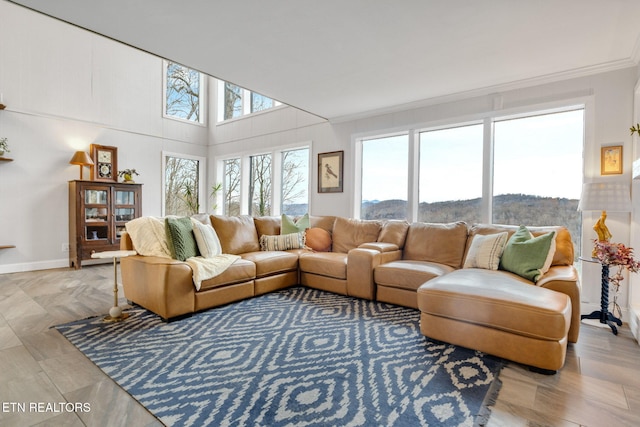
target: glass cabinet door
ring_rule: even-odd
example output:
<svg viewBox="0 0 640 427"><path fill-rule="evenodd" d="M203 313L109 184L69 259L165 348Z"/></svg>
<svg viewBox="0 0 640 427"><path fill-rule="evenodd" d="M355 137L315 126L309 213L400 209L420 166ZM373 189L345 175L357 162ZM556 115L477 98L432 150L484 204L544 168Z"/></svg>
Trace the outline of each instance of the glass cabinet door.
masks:
<svg viewBox="0 0 640 427"><path fill-rule="evenodd" d="M107 190L87 189L85 191L85 204L107 204Z"/></svg>
<svg viewBox="0 0 640 427"><path fill-rule="evenodd" d="M134 205L135 203L135 192L131 191L116 190L115 200L115 204L118 205Z"/></svg>

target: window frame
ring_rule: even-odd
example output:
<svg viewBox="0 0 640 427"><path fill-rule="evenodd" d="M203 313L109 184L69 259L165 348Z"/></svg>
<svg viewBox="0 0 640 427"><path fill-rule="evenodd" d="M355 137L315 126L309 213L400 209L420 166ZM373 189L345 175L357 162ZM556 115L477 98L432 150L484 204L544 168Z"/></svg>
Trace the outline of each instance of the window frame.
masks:
<svg viewBox="0 0 640 427"><path fill-rule="evenodd" d="M162 94L162 118L173 120L180 122L205 127L207 126L207 107L208 101L207 80L202 72L175 62L163 59L162 64L163 75ZM170 63L175 64L196 72L199 74L199 106L199 120L190 120L168 114L167 109L167 99L168 67Z"/></svg>
<svg viewBox="0 0 640 427"><path fill-rule="evenodd" d="M286 105L274 99L256 92L251 91L233 83L222 80L217 80L217 107L216 121L217 125L223 124L249 117L267 113L286 107ZM225 84L227 83L232 84L240 89L241 93L241 113L239 116L225 119ZM271 99L274 102L272 107L252 112L252 93Z"/></svg>
<svg viewBox="0 0 640 427"><path fill-rule="evenodd" d="M586 96L561 101L482 113L412 126L401 127L352 135L354 150L353 168L355 172L352 205L353 216L361 219L362 187L362 159L363 141L408 133L409 139L409 158L407 168L409 176L407 210L407 221L412 222L418 221L419 197L419 178L420 140L419 136L421 132L437 130L477 124L483 124L483 160L481 215L482 223L490 223L492 216L493 186L493 123L499 121L522 118L539 115L558 113L581 109L584 111L583 154L583 177L584 175L584 166L587 161L585 147L592 146L593 134L593 98Z"/></svg>
<svg viewBox="0 0 640 427"><path fill-rule="evenodd" d="M198 180L199 186L198 191L199 209L199 213L208 206L206 172L207 164L207 158L202 156L189 155L181 153L172 152L163 150L162 153L161 176L161 215L166 217L166 175L167 157L171 157L180 158L199 161L198 174Z"/></svg>
<svg viewBox="0 0 640 427"><path fill-rule="evenodd" d="M311 141L297 143L273 147L261 150L250 150L232 153L222 156L216 157L214 161L215 169L216 182L224 182L224 162L228 160L240 159L240 215L251 215L251 208L249 199L251 180L250 174L251 168L251 157L268 154L271 155L271 216L281 215L282 205L281 195L282 187L282 152L304 149L308 149L309 158L308 169L309 176L307 180L307 185L308 209L310 212L312 201L311 195L312 171L312 166L311 159L313 151L313 143ZM222 214L224 210L223 204L218 201L217 208L215 213ZM224 201L225 193L221 192L219 200Z"/></svg>

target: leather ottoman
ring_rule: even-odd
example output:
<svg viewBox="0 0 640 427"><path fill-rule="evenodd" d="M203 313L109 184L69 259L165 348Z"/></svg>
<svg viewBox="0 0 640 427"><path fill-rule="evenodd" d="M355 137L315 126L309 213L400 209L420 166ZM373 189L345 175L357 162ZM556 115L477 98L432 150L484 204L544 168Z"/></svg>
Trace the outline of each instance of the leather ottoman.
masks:
<svg viewBox="0 0 640 427"><path fill-rule="evenodd" d="M518 276L495 271L474 269L461 269L425 282L417 291L418 307L421 312L420 325L422 334L433 339L477 350L536 368L545 373L554 373L564 365L572 310L570 298L565 294L536 286Z"/></svg>

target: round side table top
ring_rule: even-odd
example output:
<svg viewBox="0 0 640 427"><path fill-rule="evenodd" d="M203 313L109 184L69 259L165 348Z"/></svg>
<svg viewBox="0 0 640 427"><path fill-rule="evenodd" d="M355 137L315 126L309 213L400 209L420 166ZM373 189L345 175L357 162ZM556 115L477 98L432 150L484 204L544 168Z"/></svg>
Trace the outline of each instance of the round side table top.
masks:
<svg viewBox="0 0 640 427"><path fill-rule="evenodd" d="M132 250L119 250L115 251L111 251L97 252L91 254L91 258L101 259L110 258L121 258L130 256L138 254L137 252Z"/></svg>

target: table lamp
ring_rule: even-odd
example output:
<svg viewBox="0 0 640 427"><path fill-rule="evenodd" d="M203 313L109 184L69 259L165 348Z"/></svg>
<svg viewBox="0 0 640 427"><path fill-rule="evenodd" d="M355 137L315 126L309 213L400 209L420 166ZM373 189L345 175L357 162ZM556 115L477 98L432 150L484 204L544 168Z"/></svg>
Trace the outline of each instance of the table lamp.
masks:
<svg viewBox="0 0 640 427"><path fill-rule="evenodd" d="M80 180L83 180L83 168L86 166L90 166L94 164L94 163L88 153L84 151L76 151L69 163L75 165L79 165L80 169Z"/></svg>

